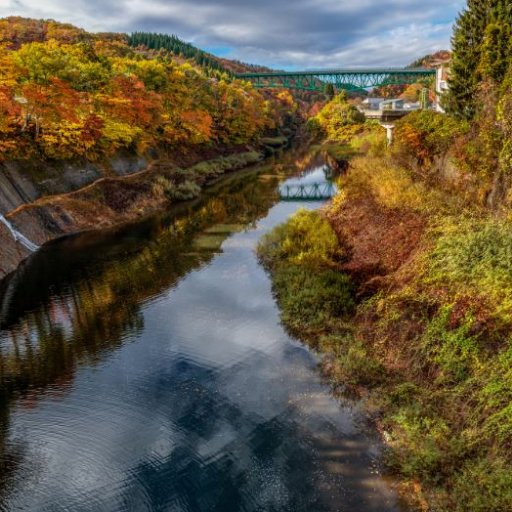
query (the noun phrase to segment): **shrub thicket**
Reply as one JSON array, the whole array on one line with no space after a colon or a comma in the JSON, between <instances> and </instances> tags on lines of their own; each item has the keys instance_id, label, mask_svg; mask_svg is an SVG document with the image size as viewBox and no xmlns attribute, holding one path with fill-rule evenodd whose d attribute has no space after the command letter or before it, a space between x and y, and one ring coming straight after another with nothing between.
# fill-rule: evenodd
<instances>
[{"instance_id":1,"label":"shrub thicket","mask_svg":"<svg viewBox=\"0 0 512 512\"><path fill-rule=\"evenodd\" d=\"M353 105L349 103L348 98L345 92L341 92L324 106L320 112L308 122L310 130L316 135L325 135L327 139L342 142L347 142L351 140L355 134L361 131L366 117Z\"/></svg>"}]
</instances>

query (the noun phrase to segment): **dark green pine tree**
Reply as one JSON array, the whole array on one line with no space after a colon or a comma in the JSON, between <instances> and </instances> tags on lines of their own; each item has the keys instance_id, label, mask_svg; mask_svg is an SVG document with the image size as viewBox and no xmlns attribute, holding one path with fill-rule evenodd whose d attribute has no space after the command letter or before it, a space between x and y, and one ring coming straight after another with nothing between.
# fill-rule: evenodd
<instances>
[{"instance_id":1,"label":"dark green pine tree","mask_svg":"<svg viewBox=\"0 0 512 512\"><path fill-rule=\"evenodd\" d=\"M452 42L453 55L452 59L449 83L450 89L445 98L444 107L452 114L468 119L474 117L476 110L476 99L482 78L481 61L483 43L489 18L489 14L496 0L468 0L467 7L459 16L456 22Z\"/></svg>"},{"instance_id":2,"label":"dark green pine tree","mask_svg":"<svg viewBox=\"0 0 512 512\"><path fill-rule=\"evenodd\" d=\"M218 61L207 53L197 48L191 44L180 40L177 36L173 35L139 32L133 32L128 38L129 45L136 47L140 45L146 46L147 48L159 51L159 50L164 49L169 51L176 55L195 60L197 64L205 68L211 68L223 72L224 68Z\"/></svg>"},{"instance_id":3,"label":"dark green pine tree","mask_svg":"<svg viewBox=\"0 0 512 512\"><path fill-rule=\"evenodd\" d=\"M490 9L488 23L486 27L483 39L480 64L480 71L484 80L492 80L493 84L500 86L504 81L510 62L510 58L512 54L511 40L512 36L512 5L510 0L496 0Z\"/></svg>"},{"instance_id":4,"label":"dark green pine tree","mask_svg":"<svg viewBox=\"0 0 512 512\"><path fill-rule=\"evenodd\" d=\"M324 89L324 93L326 97L330 100L332 100L335 95L335 89L333 84L331 83L326 83Z\"/></svg>"}]
</instances>

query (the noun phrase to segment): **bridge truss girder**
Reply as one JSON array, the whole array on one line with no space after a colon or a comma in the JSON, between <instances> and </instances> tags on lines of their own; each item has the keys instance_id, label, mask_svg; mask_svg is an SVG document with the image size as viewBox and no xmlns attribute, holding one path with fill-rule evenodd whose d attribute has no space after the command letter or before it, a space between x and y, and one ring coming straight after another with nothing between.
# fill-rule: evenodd
<instances>
[{"instance_id":1,"label":"bridge truss girder","mask_svg":"<svg viewBox=\"0 0 512 512\"><path fill-rule=\"evenodd\" d=\"M334 184L331 182L325 182L323 183L300 184L296 185L287 185L280 189L280 199L286 201L314 201L327 200L332 198L336 190Z\"/></svg>"},{"instance_id":2,"label":"bridge truss girder","mask_svg":"<svg viewBox=\"0 0 512 512\"><path fill-rule=\"evenodd\" d=\"M237 75L237 78L251 82L255 88L280 88L322 92L327 84L331 84L338 90L357 91L381 86L414 84L421 80L435 77L436 71L431 69L383 69L381 70L353 70L297 72L267 73L253 73Z\"/></svg>"}]
</instances>

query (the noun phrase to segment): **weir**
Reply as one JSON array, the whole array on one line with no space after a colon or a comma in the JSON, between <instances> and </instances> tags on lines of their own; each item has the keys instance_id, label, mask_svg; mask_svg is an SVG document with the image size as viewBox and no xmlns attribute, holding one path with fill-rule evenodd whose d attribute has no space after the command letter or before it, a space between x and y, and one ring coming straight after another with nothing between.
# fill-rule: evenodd
<instances>
[{"instance_id":1,"label":"weir","mask_svg":"<svg viewBox=\"0 0 512 512\"><path fill-rule=\"evenodd\" d=\"M0 222L4 224L7 228L16 242L18 242L24 247L31 252L36 252L40 247L32 242L21 233L17 230L14 227L4 216L0 214Z\"/></svg>"}]
</instances>

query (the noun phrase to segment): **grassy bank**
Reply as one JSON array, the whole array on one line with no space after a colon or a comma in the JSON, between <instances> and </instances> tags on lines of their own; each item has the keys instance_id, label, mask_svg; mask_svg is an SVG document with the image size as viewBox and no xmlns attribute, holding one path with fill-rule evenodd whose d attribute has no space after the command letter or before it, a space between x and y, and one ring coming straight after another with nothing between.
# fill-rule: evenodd
<instances>
[{"instance_id":1,"label":"grassy bank","mask_svg":"<svg viewBox=\"0 0 512 512\"><path fill-rule=\"evenodd\" d=\"M390 469L402 478L405 493L419 509L442 511L512 511L512 232L509 218L491 213L467 200L465 195L443 183L437 186L402 167L385 150L358 139L350 169L341 184L341 192L325 213L300 213L261 240L259 255L272 275L284 323L301 338L326 354L324 367L335 389L360 393L377 421L389 448L387 457Z\"/></svg>"},{"instance_id":2,"label":"grassy bank","mask_svg":"<svg viewBox=\"0 0 512 512\"><path fill-rule=\"evenodd\" d=\"M339 381L349 385L371 382L382 370L374 361L368 358L364 347L354 341L354 326L351 320L356 311L356 286L348 274L343 271L343 263L349 257L338 241L336 235L324 214L316 211L300 210L297 214L262 238L257 249L260 260L272 276L274 290L281 312L282 321L292 334L316 349L327 354L326 362L330 372L336 372ZM344 368L340 364L343 360Z\"/></svg>"},{"instance_id":3,"label":"grassy bank","mask_svg":"<svg viewBox=\"0 0 512 512\"><path fill-rule=\"evenodd\" d=\"M343 321L337 320L353 309L351 281L345 274L339 272L339 265L344 255L338 244L337 239L328 222L316 212L301 210L285 224L278 227L264 237L258 247L258 254L265 267L273 273L274 285L281 308L283 321L294 334L307 337L324 331L326 323L333 321L332 328L339 327L343 330Z\"/></svg>"},{"instance_id":4,"label":"grassy bank","mask_svg":"<svg viewBox=\"0 0 512 512\"><path fill-rule=\"evenodd\" d=\"M257 163L262 160L263 155L256 151L246 151L201 162L187 169L175 168L169 171L161 173L154 177L152 189L155 194L164 196L171 201L189 200L198 196L202 187L211 183L223 175Z\"/></svg>"}]
</instances>

